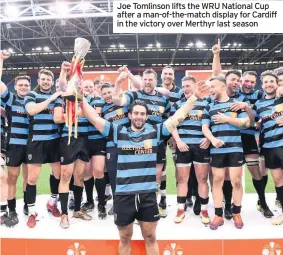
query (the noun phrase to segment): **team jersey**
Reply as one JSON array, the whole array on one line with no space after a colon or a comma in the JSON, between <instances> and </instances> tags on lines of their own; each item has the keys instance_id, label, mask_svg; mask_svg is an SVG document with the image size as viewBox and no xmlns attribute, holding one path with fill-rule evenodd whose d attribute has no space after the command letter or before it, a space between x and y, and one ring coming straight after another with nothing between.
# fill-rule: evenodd
<instances>
[{"instance_id":1,"label":"team jersey","mask_svg":"<svg viewBox=\"0 0 283 255\"><path fill-rule=\"evenodd\" d=\"M89 123L87 119L88 118L78 116L77 136L78 138L83 137L87 137L88 133L88 127ZM61 137L68 137L69 135L69 128L64 124L60 125L60 129L61 127L60 133ZM64 113L66 111L65 106L66 106L61 97L59 97L55 105L55 107L60 107L64 109ZM73 123L71 136L74 136L75 128L74 124ZM63 115L63 110L62 113Z\"/></svg>"},{"instance_id":2,"label":"team jersey","mask_svg":"<svg viewBox=\"0 0 283 255\"><path fill-rule=\"evenodd\" d=\"M2 113L2 109L1 112L1 136L5 136L6 132L6 118ZM2 103L1 106L2 108Z\"/></svg>"},{"instance_id":3,"label":"team jersey","mask_svg":"<svg viewBox=\"0 0 283 255\"><path fill-rule=\"evenodd\" d=\"M202 120L203 112L205 108L211 101L209 97L205 99L198 99L195 104L193 109L189 115L178 127L178 132L179 136L184 143L189 144L200 144L202 139L205 138L202 131ZM175 103L172 107L171 112L171 116L187 102L187 98L184 98L179 101Z\"/></svg>"},{"instance_id":4,"label":"team jersey","mask_svg":"<svg viewBox=\"0 0 283 255\"><path fill-rule=\"evenodd\" d=\"M281 118L283 117L283 98L275 98L269 99L263 98L255 103L255 109L258 117L263 120L262 121L263 143L263 148L271 148L282 147L283 145L283 127L281 127L276 123L276 119Z\"/></svg>"},{"instance_id":5,"label":"team jersey","mask_svg":"<svg viewBox=\"0 0 283 255\"><path fill-rule=\"evenodd\" d=\"M145 123L144 129L139 132L135 132L129 127L118 125L106 121L104 129L102 133L106 136L112 138L117 148L118 152L116 188L116 192L115 195L148 193L157 191L156 174L156 165L157 159L158 143L162 140L164 136L169 136L169 132L164 124L160 124L153 126Z\"/></svg>"},{"instance_id":6,"label":"team jersey","mask_svg":"<svg viewBox=\"0 0 283 255\"><path fill-rule=\"evenodd\" d=\"M181 100L181 99L185 97L185 96L182 89L178 87L175 84L171 90L168 91L170 91L168 97L170 104L172 105L177 102ZM163 86L161 85L156 86L162 88Z\"/></svg>"},{"instance_id":7,"label":"team jersey","mask_svg":"<svg viewBox=\"0 0 283 255\"><path fill-rule=\"evenodd\" d=\"M239 89L236 94L237 94L237 99L242 102L245 102L249 101L249 104L254 114L255 116L256 114L254 107L255 103L263 97L263 92L258 90L255 90L250 93L245 93L243 92ZM242 132L240 133L247 134L255 135L255 129L253 123L251 123L251 127L249 127L248 129L244 129L240 131Z\"/></svg>"},{"instance_id":8,"label":"team jersey","mask_svg":"<svg viewBox=\"0 0 283 255\"><path fill-rule=\"evenodd\" d=\"M130 126L130 121L128 117L128 107L126 106L119 106L112 104L114 103L108 104L105 103L102 108L102 117L106 120L112 123L123 126L128 127ZM113 141L108 139L107 143L107 147L114 147L115 145Z\"/></svg>"},{"instance_id":9,"label":"team jersey","mask_svg":"<svg viewBox=\"0 0 283 255\"><path fill-rule=\"evenodd\" d=\"M29 116L29 139L32 141L46 141L55 139L59 138L59 134L58 130L59 126L55 123L54 124L53 116L55 104L61 100L57 98L57 99L52 102L48 104L47 108L33 116ZM43 93L40 91L32 91L26 95L24 102L25 102L25 109L27 105L40 103L46 100L51 97L52 93Z\"/></svg>"},{"instance_id":10,"label":"team jersey","mask_svg":"<svg viewBox=\"0 0 283 255\"><path fill-rule=\"evenodd\" d=\"M168 117L170 113L171 107L169 100L164 96L158 92L157 91L155 95L150 95L146 93L143 91L138 91L136 92L130 91L126 93L125 94L127 101L127 105L133 104L132 103L136 100L140 100L146 103L149 109L149 112L147 122L148 124L155 125L163 122Z\"/></svg>"},{"instance_id":11,"label":"team jersey","mask_svg":"<svg viewBox=\"0 0 283 255\"><path fill-rule=\"evenodd\" d=\"M19 96L12 93L7 89L1 95L1 105L6 111L6 115L8 123L7 133L8 135L7 140L7 144L26 145L28 141L29 129L29 122L28 115L25 109L24 98L19 97Z\"/></svg>"},{"instance_id":12,"label":"team jersey","mask_svg":"<svg viewBox=\"0 0 283 255\"><path fill-rule=\"evenodd\" d=\"M210 153L213 154L226 153L243 152L242 146L240 129L236 126L225 123L226 124L215 124L213 120L213 116L219 113L223 113L228 116L235 118L244 118L248 117L247 113L243 111L233 112L230 109L233 103L238 102L238 99L229 98L228 102L221 102L213 101L207 105L203 113L202 124L209 124L211 130L214 137L221 140L225 143L221 148L215 148L212 144L211 146Z\"/></svg>"},{"instance_id":13,"label":"team jersey","mask_svg":"<svg viewBox=\"0 0 283 255\"><path fill-rule=\"evenodd\" d=\"M88 100L91 106L95 109L97 113L101 116L102 111L102 107L104 103L104 100L101 98L100 97L96 97L92 98L88 97ZM93 123L88 122L88 139L91 140L98 139L102 139L104 138L102 134L98 131L96 127L91 124Z\"/></svg>"}]
</instances>

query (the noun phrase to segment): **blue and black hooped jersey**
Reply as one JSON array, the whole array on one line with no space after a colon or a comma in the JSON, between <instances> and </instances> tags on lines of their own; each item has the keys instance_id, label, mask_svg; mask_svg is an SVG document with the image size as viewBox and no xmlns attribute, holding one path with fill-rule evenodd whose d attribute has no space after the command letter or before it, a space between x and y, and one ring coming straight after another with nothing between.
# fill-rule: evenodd
<instances>
[{"instance_id":1,"label":"blue and black hooped jersey","mask_svg":"<svg viewBox=\"0 0 283 255\"><path fill-rule=\"evenodd\" d=\"M28 115L25 108L24 99L10 92L7 88L1 95L1 106L5 108L6 112L6 115L8 123L7 133L8 135L7 140L7 144L26 145L28 141L29 129L29 122Z\"/></svg>"},{"instance_id":2,"label":"blue and black hooped jersey","mask_svg":"<svg viewBox=\"0 0 283 255\"><path fill-rule=\"evenodd\" d=\"M177 102L181 100L181 99L185 97L185 96L182 89L178 87L175 84L172 89L170 91L168 97L170 104L172 105ZM156 86L162 88L163 86L161 85Z\"/></svg>"},{"instance_id":3,"label":"blue and black hooped jersey","mask_svg":"<svg viewBox=\"0 0 283 255\"><path fill-rule=\"evenodd\" d=\"M96 97L92 98L88 97L89 102L91 106L95 109L97 113L101 116L102 112L102 107L104 103L104 101L102 98L98 97ZM96 127L94 126L89 122L88 123L88 138L89 140L98 139L102 139L104 138L102 134L98 131Z\"/></svg>"},{"instance_id":4,"label":"blue and black hooped jersey","mask_svg":"<svg viewBox=\"0 0 283 255\"><path fill-rule=\"evenodd\" d=\"M233 103L237 102L237 99L230 98L227 102L221 102L213 101L207 105L204 111L203 115L202 124L209 124L211 130L214 137L221 140L225 143L222 147L216 148L211 145L210 153L213 154L226 153L243 152L241 137L240 128L236 127L236 126L225 123L226 124L215 124L213 120L213 116L217 115L219 113L224 113L224 114L234 118L246 118L248 117L247 113L243 111L233 112L230 109Z\"/></svg>"},{"instance_id":5,"label":"blue and black hooped jersey","mask_svg":"<svg viewBox=\"0 0 283 255\"><path fill-rule=\"evenodd\" d=\"M89 121L84 117L78 117L77 138L78 137L87 137L88 135L88 129ZM60 126L61 129L60 132L61 137L68 137L69 135L69 129L63 122ZM59 107L63 108L62 114L66 112L66 106L61 97L59 97L55 105L55 107ZM73 123L72 130L72 136L74 136L75 127Z\"/></svg>"},{"instance_id":6,"label":"blue and black hooped jersey","mask_svg":"<svg viewBox=\"0 0 283 255\"><path fill-rule=\"evenodd\" d=\"M150 95L144 92L145 91L132 92L134 91L130 91L126 93L127 105L129 105L133 103L137 99L142 101L146 103L149 109L149 111L147 123L153 125L155 125L163 122L168 117L170 113L171 107L169 100L164 96L158 92L157 91L155 95Z\"/></svg>"},{"instance_id":7,"label":"blue and black hooped jersey","mask_svg":"<svg viewBox=\"0 0 283 255\"><path fill-rule=\"evenodd\" d=\"M164 124L160 124L153 126L145 123L144 129L139 132L132 131L130 127L126 127L114 124L106 121L104 130L102 133L107 137L112 138L118 150L118 154L116 188L116 195L149 193L157 191L156 174L156 169L158 145L161 139L170 134L165 125Z\"/></svg>"},{"instance_id":8,"label":"blue and black hooped jersey","mask_svg":"<svg viewBox=\"0 0 283 255\"><path fill-rule=\"evenodd\" d=\"M46 109L38 113L33 116L29 116L29 139L32 141L44 141L51 140L59 138L59 126L54 123L53 116L55 104L59 102L59 97L51 103L50 102ZM25 100L25 107L30 104L35 104L40 103L46 100L51 97L52 93L43 93L40 91L32 91L26 95Z\"/></svg>"},{"instance_id":9,"label":"blue and black hooped jersey","mask_svg":"<svg viewBox=\"0 0 283 255\"><path fill-rule=\"evenodd\" d=\"M192 144L200 144L202 139L205 138L202 131L202 120L203 112L205 108L211 101L209 97L205 99L199 99L197 100L193 109L187 118L179 125L177 129L178 129L179 136L183 142L189 145ZM172 107L171 112L171 116L187 102L187 98L183 98L183 99L175 103Z\"/></svg>"},{"instance_id":10,"label":"blue and black hooped jersey","mask_svg":"<svg viewBox=\"0 0 283 255\"><path fill-rule=\"evenodd\" d=\"M255 103L263 97L263 92L258 90L254 90L253 92L249 93L244 93L239 89L236 93L237 96L235 98L242 102L246 102L248 101L251 108L254 114L255 116L256 114L254 107ZM251 127L250 128L241 130L241 133L246 134L256 135L255 134L255 130L253 126L253 123L251 123Z\"/></svg>"},{"instance_id":11,"label":"blue and black hooped jersey","mask_svg":"<svg viewBox=\"0 0 283 255\"><path fill-rule=\"evenodd\" d=\"M283 127L281 127L276 123L276 119L281 118L283 117L283 98L276 98L268 99L264 98L256 102L255 107L256 112L258 117L263 120L262 121L263 143L263 148L271 148L282 147L283 145Z\"/></svg>"},{"instance_id":12,"label":"blue and black hooped jersey","mask_svg":"<svg viewBox=\"0 0 283 255\"><path fill-rule=\"evenodd\" d=\"M128 117L128 107L126 106L119 106L112 104L114 103L108 104L105 103L102 108L102 117L106 120L114 124L123 126L128 127L130 126L130 121ZM107 147L113 147L115 146L114 142L108 139L107 143Z\"/></svg>"}]
</instances>

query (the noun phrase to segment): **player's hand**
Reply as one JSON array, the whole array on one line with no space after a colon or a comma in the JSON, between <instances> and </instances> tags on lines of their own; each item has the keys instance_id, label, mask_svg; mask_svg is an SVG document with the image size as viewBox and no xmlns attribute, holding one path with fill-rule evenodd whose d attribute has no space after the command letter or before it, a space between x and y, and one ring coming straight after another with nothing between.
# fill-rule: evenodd
<instances>
[{"instance_id":1,"label":"player's hand","mask_svg":"<svg viewBox=\"0 0 283 255\"><path fill-rule=\"evenodd\" d=\"M179 150L179 151L184 152L189 151L189 146L185 143L183 141L179 141L178 143L177 141L177 146Z\"/></svg>"},{"instance_id":2,"label":"player's hand","mask_svg":"<svg viewBox=\"0 0 283 255\"><path fill-rule=\"evenodd\" d=\"M120 73L124 72L128 73L129 71L126 65L124 65L118 69L119 74Z\"/></svg>"},{"instance_id":3,"label":"player's hand","mask_svg":"<svg viewBox=\"0 0 283 255\"><path fill-rule=\"evenodd\" d=\"M50 102L52 102L58 98L58 97L62 95L63 92L59 91L57 92L55 92L49 99Z\"/></svg>"},{"instance_id":4,"label":"player's hand","mask_svg":"<svg viewBox=\"0 0 283 255\"><path fill-rule=\"evenodd\" d=\"M213 120L215 124L222 124L227 123L228 119L228 116L227 116L223 113L218 112L218 114L213 116Z\"/></svg>"},{"instance_id":5,"label":"player's hand","mask_svg":"<svg viewBox=\"0 0 283 255\"><path fill-rule=\"evenodd\" d=\"M203 149L208 149L210 145L210 143L209 139L205 138L204 137L201 141L200 148Z\"/></svg>"},{"instance_id":6,"label":"player's hand","mask_svg":"<svg viewBox=\"0 0 283 255\"><path fill-rule=\"evenodd\" d=\"M279 126L283 126L283 117L279 118L278 119L277 117L276 122Z\"/></svg>"},{"instance_id":7,"label":"player's hand","mask_svg":"<svg viewBox=\"0 0 283 255\"><path fill-rule=\"evenodd\" d=\"M225 144L222 140L216 138L211 141L212 145L216 148L220 148L221 147Z\"/></svg>"},{"instance_id":8,"label":"player's hand","mask_svg":"<svg viewBox=\"0 0 283 255\"><path fill-rule=\"evenodd\" d=\"M235 111L244 110L248 107L248 104L245 102L236 102L235 104L234 102L230 108L231 111Z\"/></svg>"},{"instance_id":9,"label":"player's hand","mask_svg":"<svg viewBox=\"0 0 283 255\"><path fill-rule=\"evenodd\" d=\"M67 72L69 72L71 67L71 63L70 63L66 61L64 61L61 65L61 70Z\"/></svg>"},{"instance_id":10,"label":"player's hand","mask_svg":"<svg viewBox=\"0 0 283 255\"><path fill-rule=\"evenodd\" d=\"M5 50L1 50L0 53L0 59L4 60L9 58L11 55L11 53L9 51Z\"/></svg>"},{"instance_id":11,"label":"player's hand","mask_svg":"<svg viewBox=\"0 0 283 255\"><path fill-rule=\"evenodd\" d=\"M168 145L171 150L175 150L176 148L176 143L174 138L172 136L168 141Z\"/></svg>"},{"instance_id":12,"label":"player's hand","mask_svg":"<svg viewBox=\"0 0 283 255\"><path fill-rule=\"evenodd\" d=\"M209 87L206 82L207 81L202 80L202 81L197 82L196 87L194 94L197 97L202 99L203 98L209 95L210 93Z\"/></svg>"},{"instance_id":13,"label":"player's hand","mask_svg":"<svg viewBox=\"0 0 283 255\"><path fill-rule=\"evenodd\" d=\"M219 54L220 52L220 47L221 47L220 43L220 39L218 39L218 43L213 46L212 48L212 52L215 56L215 54Z\"/></svg>"},{"instance_id":14,"label":"player's hand","mask_svg":"<svg viewBox=\"0 0 283 255\"><path fill-rule=\"evenodd\" d=\"M125 72L121 72L116 81L116 82L120 83L123 82L127 77L128 79L128 74Z\"/></svg>"},{"instance_id":15,"label":"player's hand","mask_svg":"<svg viewBox=\"0 0 283 255\"><path fill-rule=\"evenodd\" d=\"M283 96L283 87L278 87L276 91L276 97L278 97L278 98Z\"/></svg>"}]
</instances>

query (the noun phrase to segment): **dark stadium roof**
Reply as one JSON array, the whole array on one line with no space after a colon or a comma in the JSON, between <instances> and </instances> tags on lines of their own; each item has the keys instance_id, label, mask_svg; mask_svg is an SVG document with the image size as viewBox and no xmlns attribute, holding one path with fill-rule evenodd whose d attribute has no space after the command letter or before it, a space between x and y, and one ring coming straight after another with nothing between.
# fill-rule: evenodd
<instances>
[{"instance_id":1,"label":"dark stadium roof","mask_svg":"<svg viewBox=\"0 0 283 255\"><path fill-rule=\"evenodd\" d=\"M17 0L13 1L22 13L9 21L5 7L12 1L2 0L0 8L1 36L1 49L11 49L14 53L7 63L6 68L12 69L19 68L30 69L43 66L53 68L59 67L64 60L70 60L73 54L74 38L83 37L91 41L91 49L86 58L86 67L94 68L115 67L119 65L127 65L131 67L158 67L173 63L176 67L210 68L212 60L211 48L219 37L222 41L221 61L225 68L234 68L248 69L255 66L266 68L275 68L283 64L283 34L200 34L113 34L112 23L112 1L108 0L87 1L88 5L83 14L79 7L80 1L67 1L73 9L68 18L60 19L53 17L56 13L55 0Z\"/></svg>"}]
</instances>

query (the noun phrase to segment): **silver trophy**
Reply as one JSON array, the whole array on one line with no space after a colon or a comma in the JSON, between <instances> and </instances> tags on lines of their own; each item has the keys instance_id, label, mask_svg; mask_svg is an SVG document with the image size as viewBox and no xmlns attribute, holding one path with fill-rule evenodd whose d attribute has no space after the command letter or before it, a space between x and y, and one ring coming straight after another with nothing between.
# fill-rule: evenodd
<instances>
[{"instance_id":1,"label":"silver trophy","mask_svg":"<svg viewBox=\"0 0 283 255\"><path fill-rule=\"evenodd\" d=\"M66 99L70 101L81 100L83 99L83 88L81 87L82 79L82 70L84 65L85 59L85 57L90 48L91 44L87 39L83 38L76 38L75 40L74 51L74 55L72 59L71 65L71 69L69 73L69 82L68 82L66 91L62 96Z\"/></svg>"}]
</instances>

